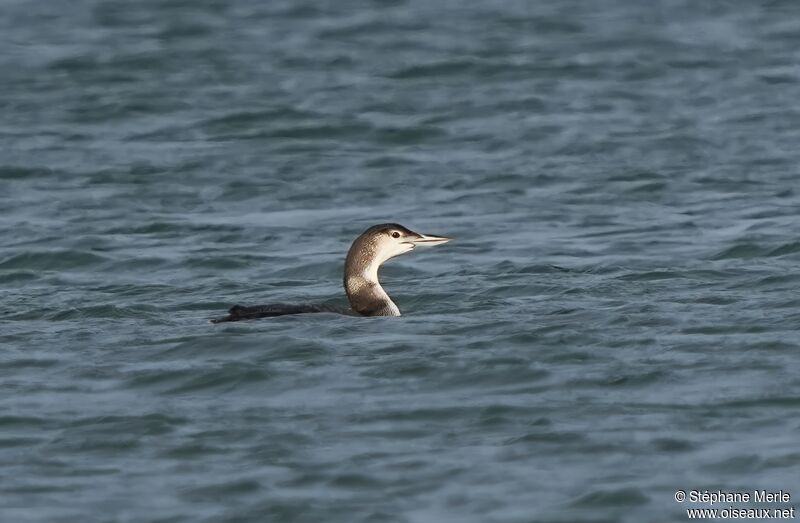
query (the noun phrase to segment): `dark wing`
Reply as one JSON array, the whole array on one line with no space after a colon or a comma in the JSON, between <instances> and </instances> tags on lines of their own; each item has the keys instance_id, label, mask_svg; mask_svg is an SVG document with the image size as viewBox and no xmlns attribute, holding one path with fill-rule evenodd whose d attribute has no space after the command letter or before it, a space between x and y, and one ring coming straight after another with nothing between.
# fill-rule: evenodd
<instances>
[{"instance_id":1,"label":"dark wing","mask_svg":"<svg viewBox=\"0 0 800 523\"><path fill-rule=\"evenodd\" d=\"M271 304L269 305L247 306L236 305L229 309L228 316L211 320L212 323L247 320L261 318L297 314L327 312L348 315L359 315L351 310L340 306L325 304L306 304L300 305L278 304Z\"/></svg>"}]
</instances>

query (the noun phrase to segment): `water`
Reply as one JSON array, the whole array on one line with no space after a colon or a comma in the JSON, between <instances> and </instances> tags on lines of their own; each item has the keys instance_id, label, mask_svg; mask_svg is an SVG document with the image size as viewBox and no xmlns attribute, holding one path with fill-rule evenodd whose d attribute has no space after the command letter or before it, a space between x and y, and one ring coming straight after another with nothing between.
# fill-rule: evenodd
<instances>
[{"instance_id":1,"label":"water","mask_svg":"<svg viewBox=\"0 0 800 523\"><path fill-rule=\"evenodd\" d=\"M473 522L685 521L688 506L672 500L677 489L783 489L800 498L800 406L798 230L800 144L800 10L794 2L463 2L145 1L9 2L0 7L0 387L0 504L3 521L342 521ZM323 314L226 325L207 323L234 303L342 301L341 263L351 240L368 225L394 220L421 232L453 236L455 242L391 261L381 276L405 317L362 319Z\"/></svg>"}]
</instances>

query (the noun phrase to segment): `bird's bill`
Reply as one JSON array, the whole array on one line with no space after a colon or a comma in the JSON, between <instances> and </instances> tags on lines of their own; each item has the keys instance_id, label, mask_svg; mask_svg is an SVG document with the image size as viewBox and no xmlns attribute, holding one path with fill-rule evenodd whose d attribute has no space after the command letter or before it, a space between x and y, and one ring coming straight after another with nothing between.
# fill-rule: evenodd
<instances>
[{"instance_id":1,"label":"bird's bill","mask_svg":"<svg viewBox=\"0 0 800 523\"><path fill-rule=\"evenodd\" d=\"M409 241L415 246L433 246L443 244L449 242L451 238L439 236L429 235L423 235L421 234L419 238L413 239Z\"/></svg>"}]
</instances>

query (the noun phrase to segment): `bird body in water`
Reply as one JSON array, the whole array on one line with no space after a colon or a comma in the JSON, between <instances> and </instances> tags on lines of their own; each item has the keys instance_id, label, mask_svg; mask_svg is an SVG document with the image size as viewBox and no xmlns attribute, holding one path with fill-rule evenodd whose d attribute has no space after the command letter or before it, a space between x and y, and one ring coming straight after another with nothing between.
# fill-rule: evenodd
<instances>
[{"instance_id":1,"label":"bird body in water","mask_svg":"<svg viewBox=\"0 0 800 523\"><path fill-rule=\"evenodd\" d=\"M401 316L400 311L382 287L378 279L378 270L383 263L392 258L411 251L418 246L431 246L446 243L451 238L419 234L397 223L386 223L370 227L355 240L349 250L345 261L343 282L350 305L350 310L331 305L295 305L279 304L252 306L236 305L230 309L228 315L211 321L216 323L304 313L329 312L360 316Z\"/></svg>"}]
</instances>

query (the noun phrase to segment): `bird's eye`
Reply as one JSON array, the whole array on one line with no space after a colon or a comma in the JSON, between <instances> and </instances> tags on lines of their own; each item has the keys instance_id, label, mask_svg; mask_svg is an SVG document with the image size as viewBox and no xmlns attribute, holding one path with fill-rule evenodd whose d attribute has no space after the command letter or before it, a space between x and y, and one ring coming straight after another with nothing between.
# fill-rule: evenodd
<instances>
[{"instance_id":1,"label":"bird's eye","mask_svg":"<svg viewBox=\"0 0 800 523\"><path fill-rule=\"evenodd\" d=\"M393 231L391 234L392 237L394 238L398 238L400 237L400 233L397 231Z\"/></svg>"}]
</instances>

